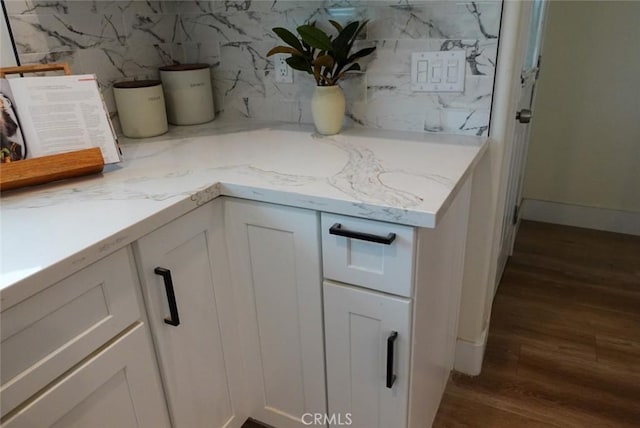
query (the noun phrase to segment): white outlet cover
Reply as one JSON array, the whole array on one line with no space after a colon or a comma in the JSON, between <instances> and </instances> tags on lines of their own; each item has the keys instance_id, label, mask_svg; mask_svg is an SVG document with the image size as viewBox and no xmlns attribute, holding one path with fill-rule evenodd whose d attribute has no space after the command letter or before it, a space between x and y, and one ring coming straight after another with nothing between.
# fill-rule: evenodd
<instances>
[{"instance_id":1,"label":"white outlet cover","mask_svg":"<svg viewBox=\"0 0 640 428\"><path fill-rule=\"evenodd\" d=\"M276 83L293 83L293 70L286 62L287 54L278 54L274 56L274 74Z\"/></svg>"},{"instance_id":2,"label":"white outlet cover","mask_svg":"<svg viewBox=\"0 0 640 428\"><path fill-rule=\"evenodd\" d=\"M411 64L411 89L415 92L464 92L464 85L466 70L466 52L463 50L450 50L448 51L422 52L412 53Z\"/></svg>"}]
</instances>

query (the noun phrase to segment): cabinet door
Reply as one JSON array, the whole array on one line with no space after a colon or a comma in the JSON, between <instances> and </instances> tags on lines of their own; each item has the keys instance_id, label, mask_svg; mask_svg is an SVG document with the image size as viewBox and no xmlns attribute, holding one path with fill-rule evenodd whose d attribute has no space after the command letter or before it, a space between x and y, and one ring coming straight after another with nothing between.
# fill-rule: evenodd
<instances>
[{"instance_id":1,"label":"cabinet door","mask_svg":"<svg viewBox=\"0 0 640 428\"><path fill-rule=\"evenodd\" d=\"M225 219L230 262L234 288L238 293L241 330L243 334L243 353L246 362L245 373L248 384L248 395L252 417L279 428L302 427L305 413L326 413L319 237L317 212L312 211L238 200L226 200Z\"/></svg>"},{"instance_id":2,"label":"cabinet door","mask_svg":"<svg viewBox=\"0 0 640 428\"><path fill-rule=\"evenodd\" d=\"M0 402L3 416L54 380L67 370L140 318L140 308L135 289L139 286L136 272L129 248L123 248L23 301L3 311L0 315L1 356L0 361Z\"/></svg>"},{"instance_id":3,"label":"cabinet door","mask_svg":"<svg viewBox=\"0 0 640 428\"><path fill-rule=\"evenodd\" d=\"M137 241L137 256L143 282L143 291L170 409L173 425L177 427L239 427L245 420L241 405L240 355L236 351L237 339L232 291L226 274L227 264L224 246L223 217L221 201L213 201L185 215ZM157 273L157 268L169 270L175 298L167 291L166 282L170 280ZM173 300L176 306L179 324L171 325L164 320L172 318L169 305Z\"/></svg>"},{"instance_id":4,"label":"cabinet door","mask_svg":"<svg viewBox=\"0 0 640 428\"><path fill-rule=\"evenodd\" d=\"M144 332L144 324L138 322L129 331L31 400L25 407L20 408L3 423L3 427L10 428L37 427L72 428L103 428L115 427L124 428L169 427L170 425L160 381L153 359L151 346Z\"/></svg>"},{"instance_id":5,"label":"cabinet door","mask_svg":"<svg viewBox=\"0 0 640 428\"><path fill-rule=\"evenodd\" d=\"M410 300L354 287L324 282L325 315L325 326L329 415L337 422L331 426L340 426L339 420L351 419L353 428L373 428L406 427L407 415L409 375L411 305ZM387 388L388 374L395 375L395 381ZM389 339L395 331L397 335L390 346ZM387 366L392 360L391 371L387 374Z\"/></svg>"}]
</instances>

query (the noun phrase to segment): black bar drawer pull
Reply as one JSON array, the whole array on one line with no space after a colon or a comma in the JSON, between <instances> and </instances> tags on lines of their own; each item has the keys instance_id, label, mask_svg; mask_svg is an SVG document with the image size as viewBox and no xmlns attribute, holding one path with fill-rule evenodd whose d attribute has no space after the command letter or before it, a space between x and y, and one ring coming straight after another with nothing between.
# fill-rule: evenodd
<instances>
[{"instance_id":1,"label":"black bar drawer pull","mask_svg":"<svg viewBox=\"0 0 640 428\"><path fill-rule=\"evenodd\" d=\"M396 379L396 375L393 374L394 362L394 347L395 341L398 336L398 332L394 331L387 339L387 359L386 382L386 387L391 389Z\"/></svg>"},{"instance_id":2,"label":"black bar drawer pull","mask_svg":"<svg viewBox=\"0 0 640 428\"><path fill-rule=\"evenodd\" d=\"M342 228L342 226L340 223L336 223L330 227L329 232L330 234L335 235L361 240L377 243L388 245L391 245L394 241L396 237L396 233L390 233L386 236L382 236L361 232L347 230Z\"/></svg>"},{"instance_id":3,"label":"black bar drawer pull","mask_svg":"<svg viewBox=\"0 0 640 428\"><path fill-rule=\"evenodd\" d=\"M178 326L180 323L177 305L175 295L171 274L171 270L160 267L156 267L154 270L154 273L163 277L166 292L167 296L170 313L170 317L164 319L165 323L174 326Z\"/></svg>"}]
</instances>

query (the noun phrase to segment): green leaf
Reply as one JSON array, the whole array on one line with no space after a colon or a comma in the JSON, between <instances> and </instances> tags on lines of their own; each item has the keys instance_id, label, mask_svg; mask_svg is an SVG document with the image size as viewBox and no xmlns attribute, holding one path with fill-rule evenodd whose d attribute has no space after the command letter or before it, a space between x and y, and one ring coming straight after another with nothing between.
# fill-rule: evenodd
<instances>
[{"instance_id":1,"label":"green leaf","mask_svg":"<svg viewBox=\"0 0 640 428\"><path fill-rule=\"evenodd\" d=\"M366 56L371 54L372 53L376 50L376 47L368 47L370 48L365 48L355 53L348 58L347 63L349 63L353 62L358 59Z\"/></svg>"},{"instance_id":2,"label":"green leaf","mask_svg":"<svg viewBox=\"0 0 640 428\"><path fill-rule=\"evenodd\" d=\"M268 57L273 55L276 54L285 54L298 55L303 56L303 54L297 50L291 47L283 46L276 46L269 51L266 56Z\"/></svg>"},{"instance_id":3,"label":"green leaf","mask_svg":"<svg viewBox=\"0 0 640 428\"><path fill-rule=\"evenodd\" d=\"M350 50L350 41L357 30L359 25L359 21L355 21L348 24L339 34L333 42L332 45L335 57L339 63L345 62Z\"/></svg>"},{"instance_id":4,"label":"green leaf","mask_svg":"<svg viewBox=\"0 0 640 428\"><path fill-rule=\"evenodd\" d=\"M350 23L349 23L339 35L338 38L340 39L344 39L345 43L351 40L357 33L359 27L359 23L358 21L354 21Z\"/></svg>"},{"instance_id":5,"label":"green leaf","mask_svg":"<svg viewBox=\"0 0 640 428\"><path fill-rule=\"evenodd\" d=\"M329 21L333 26L339 33L342 32L343 28L339 23L333 20L329 20Z\"/></svg>"},{"instance_id":6,"label":"green leaf","mask_svg":"<svg viewBox=\"0 0 640 428\"><path fill-rule=\"evenodd\" d=\"M313 74L312 66L310 62L305 58L301 56L296 55L290 57L285 60L289 66L293 69L306 72L310 74Z\"/></svg>"},{"instance_id":7,"label":"green leaf","mask_svg":"<svg viewBox=\"0 0 640 428\"><path fill-rule=\"evenodd\" d=\"M370 20L364 20L353 36L352 41L351 39L351 44L353 44L353 43L362 30L364 29L369 21Z\"/></svg>"},{"instance_id":8,"label":"green leaf","mask_svg":"<svg viewBox=\"0 0 640 428\"><path fill-rule=\"evenodd\" d=\"M302 45L296 36L288 30L284 28L280 27L276 27L271 30L282 39L287 44L301 52L303 51Z\"/></svg>"},{"instance_id":9,"label":"green leaf","mask_svg":"<svg viewBox=\"0 0 640 428\"><path fill-rule=\"evenodd\" d=\"M327 51L332 49L332 45L331 41L327 35L321 30L311 25L302 25L297 28L298 32L305 43L314 48Z\"/></svg>"},{"instance_id":10,"label":"green leaf","mask_svg":"<svg viewBox=\"0 0 640 428\"><path fill-rule=\"evenodd\" d=\"M347 56L348 54L352 48L355 41L360 33L366 26L369 21L365 19L362 23L358 28L356 32L353 35L353 36L348 44L347 52Z\"/></svg>"}]
</instances>

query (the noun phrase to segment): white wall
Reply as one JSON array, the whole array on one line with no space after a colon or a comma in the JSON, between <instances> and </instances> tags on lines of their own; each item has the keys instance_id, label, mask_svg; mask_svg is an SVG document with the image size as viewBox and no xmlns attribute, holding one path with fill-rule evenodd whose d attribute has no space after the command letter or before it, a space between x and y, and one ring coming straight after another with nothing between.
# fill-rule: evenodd
<instances>
[{"instance_id":1,"label":"white wall","mask_svg":"<svg viewBox=\"0 0 640 428\"><path fill-rule=\"evenodd\" d=\"M640 213L640 51L638 45L640 38L640 2L626 1L599 1L591 2L551 1L543 52L543 59L529 149L524 192L524 198L581 206ZM556 205L546 204L551 210Z\"/></svg>"}]
</instances>

